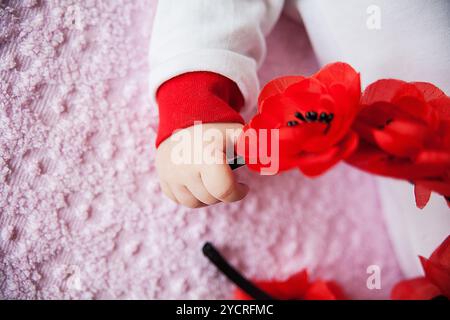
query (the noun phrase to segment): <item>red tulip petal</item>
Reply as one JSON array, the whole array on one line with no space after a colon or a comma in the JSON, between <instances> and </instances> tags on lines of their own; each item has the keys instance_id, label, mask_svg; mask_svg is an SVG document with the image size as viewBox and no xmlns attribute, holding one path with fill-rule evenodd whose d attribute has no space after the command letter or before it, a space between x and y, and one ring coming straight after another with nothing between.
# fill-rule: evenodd
<instances>
[{"instance_id":1,"label":"red tulip petal","mask_svg":"<svg viewBox=\"0 0 450 320\"><path fill-rule=\"evenodd\" d=\"M425 83L407 83L402 81L390 79L385 79L376 82L369 86L365 91L361 100L363 105L368 106L382 102L390 102L392 105L392 112L397 114L392 118L403 117L412 117L418 121L424 122L431 126L431 128L435 128L437 123L437 115L442 119L450 119L450 99L441 91L433 85Z\"/></svg>"},{"instance_id":2,"label":"red tulip petal","mask_svg":"<svg viewBox=\"0 0 450 320\"><path fill-rule=\"evenodd\" d=\"M422 209L425 207L429 200L431 195L431 190L428 189L419 184L415 184L414 193L415 194L416 206L421 209Z\"/></svg>"},{"instance_id":3,"label":"red tulip petal","mask_svg":"<svg viewBox=\"0 0 450 320\"><path fill-rule=\"evenodd\" d=\"M277 132L272 130L266 130L258 128L252 128L247 125L244 127L243 134L240 135L237 145L236 152L245 159L247 166L250 170L261 172L264 168L264 174L273 174L293 168L297 166L297 158L299 157L302 147L302 143L307 140L309 134L313 133L314 124L307 124L308 128L301 129L282 127ZM278 132L278 137L272 136ZM274 142L279 145L273 145ZM275 138L277 140L271 141Z\"/></svg>"},{"instance_id":4,"label":"red tulip petal","mask_svg":"<svg viewBox=\"0 0 450 320\"><path fill-rule=\"evenodd\" d=\"M430 125L434 124L435 126L436 120L435 111L431 107L431 106L424 101L422 97L418 98L419 97L407 96L401 96L394 99L392 103L402 114L409 115L414 118L418 121L426 123Z\"/></svg>"},{"instance_id":5,"label":"red tulip petal","mask_svg":"<svg viewBox=\"0 0 450 320\"><path fill-rule=\"evenodd\" d=\"M252 298L243 291L241 289L237 288L234 293L233 299L236 300L253 300Z\"/></svg>"},{"instance_id":6,"label":"red tulip petal","mask_svg":"<svg viewBox=\"0 0 450 320\"><path fill-rule=\"evenodd\" d=\"M315 111L319 112L320 102L321 97L327 94L326 89L318 80L312 78L308 78L292 85L286 89L284 95L289 98L295 101L297 111L305 112L310 111Z\"/></svg>"},{"instance_id":7,"label":"red tulip petal","mask_svg":"<svg viewBox=\"0 0 450 320\"><path fill-rule=\"evenodd\" d=\"M348 157L357 148L358 142L358 136L354 132L350 132L344 140L338 145L331 148L324 152L318 154L310 153L303 155L298 158L298 165L300 170L306 175L311 177L319 175L323 173L329 169L340 161Z\"/></svg>"},{"instance_id":8,"label":"red tulip petal","mask_svg":"<svg viewBox=\"0 0 450 320\"><path fill-rule=\"evenodd\" d=\"M395 285L391 293L391 298L394 300L428 300L432 299L437 296L441 295L441 290L424 277L423 277L402 281Z\"/></svg>"},{"instance_id":9,"label":"red tulip petal","mask_svg":"<svg viewBox=\"0 0 450 320\"><path fill-rule=\"evenodd\" d=\"M443 151L429 150L424 150L420 152L419 152L415 158L415 163L420 164L425 164L437 166L441 166L444 168L450 168L450 152Z\"/></svg>"},{"instance_id":10,"label":"red tulip petal","mask_svg":"<svg viewBox=\"0 0 450 320\"><path fill-rule=\"evenodd\" d=\"M277 123L282 126L286 126L287 121L292 120L296 120L295 113L298 108L295 102L291 99L283 95L274 95L264 100L260 107L260 112L259 114L272 119L272 121Z\"/></svg>"},{"instance_id":11,"label":"red tulip petal","mask_svg":"<svg viewBox=\"0 0 450 320\"><path fill-rule=\"evenodd\" d=\"M444 97L446 97L445 93L433 84L425 82L412 82L411 84L415 86L418 90L422 92L424 99L428 102L432 100Z\"/></svg>"},{"instance_id":12,"label":"red tulip petal","mask_svg":"<svg viewBox=\"0 0 450 320\"><path fill-rule=\"evenodd\" d=\"M257 157L255 158L248 155L243 155L238 153L245 158L246 167L251 170L266 175L271 175L276 174L280 172L292 169L297 167L297 156L284 156L277 159L270 159L265 163L265 158ZM275 162L278 161L278 163Z\"/></svg>"},{"instance_id":13,"label":"red tulip petal","mask_svg":"<svg viewBox=\"0 0 450 320\"><path fill-rule=\"evenodd\" d=\"M322 124L316 123L308 123L293 127L284 127L279 129L279 143L280 155L286 155L284 154L292 155L294 154L299 155L303 151L310 151L308 145L313 141L317 142L323 134L324 129Z\"/></svg>"},{"instance_id":14,"label":"red tulip petal","mask_svg":"<svg viewBox=\"0 0 450 320\"><path fill-rule=\"evenodd\" d=\"M330 126L329 135L336 138L336 142L343 138L342 137L346 135L354 121L357 115L360 111L359 96L354 99L350 97L347 89L341 84L334 84L329 88L330 94L333 98L335 103L334 110L334 119Z\"/></svg>"},{"instance_id":15,"label":"red tulip petal","mask_svg":"<svg viewBox=\"0 0 450 320\"><path fill-rule=\"evenodd\" d=\"M277 299L284 300L299 300L303 299L303 297L308 287L308 276L306 270L302 270L283 281L255 281L254 283L257 287L266 292L272 296ZM241 290L237 289L234 294L234 298L240 300L251 300L253 299Z\"/></svg>"},{"instance_id":16,"label":"red tulip petal","mask_svg":"<svg viewBox=\"0 0 450 320\"><path fill-rule=\"evenodd\" d=\"M272 80L265 85L260 93L259 97L258 98L258 106L261 106L262 102L266 99L270 97L284 92L287 87L304 79L304 77L300 76L284 76Z\"/></svg>"},{"instance_id":17,"label":"red tulip petal","mask_svg":"<svg viewBox=\"0 0 450 320\"><path fill-rule=\"evenodd\" d=\"M434 173L429 175L429 177L434 177L438 178L440 177L444 177L449 170L450 166L450 153L443 151L427 150L423 150L425 151L420 151L417 155L414 160L415 165L424 167L432 168L434 171Z\"/></svg>"},{"instance_id":18,"label":"red tulip petal","mask_svg":"<svg viewBox=\"0 0 450 320\"><path fill-rule=\"evenodd\" d=\"M408 180L416 180L425 179L430 177L443 175L443 166L415 163L407 159L398 158L394 158L385 152L363 140L361 140L357 149L346 161L350 164L362 170L376 174L390 177Z\"/></svg>"},{"instance_id":19,"label":"red tulip petal","mask_svg":"<svg viewBox=\"0 0 450 320\"><path fill-rule=\"evenodd\" d=\"M347 297L344 292L344 291L341 286L337 283L333 281L327 281L328 288L332 291L337 300L346 300L347 298Z\"/></svg>"},{"instance_id":20,"label":"red tulip petal","mask_svg":"<svg viewBox=\"0 0 450 320\"><path fill-rule=\"evenodd\" d=\"M392 79L381 79L369 85L364 91L360 102L364 105L369 105L380 102L391 102L400 87L404 85L406 82L400 80Z\"/></svg>"},{"instance_id":21,"label":"red tulip petal","mask_svg":"<svg viewBox=\"0 0 450 320\"><path fill-rule=\"evenodd\" d=\"M302 299L308 286L308 276L306 270L303 270L282 281L260 282L262 288L264 289L275 297L282 300L298 300Z\"/></svg>"},{"instance_id":22,"label":"red tulip petal","mask_svg":"<svg viewBox=\"0 0 450 320\"><path fill-rule=\"evenodd\" d=\"M318 280L318 281L313 282L307 290L305 296L305 300L341 300L346 299L340 288L336 283Z\"/></svg>"},{"instance_id":23,"label":"red tulip petal","mask_svg":"<svg viewBox=\"0 0 450 320\"><path fill-rule=\"evenodd\" d=\"M439 264L434 263L422 257L420 257L423 269L424 269L426 278L436 286L440 289L441 293L450 299L450 270Z\"/></svg>"},{"instance_id":24,"label":"red tulip petal","mask_svg":"<svg viewBox=\"0 0 450 320\"><path fill-rule=\"evenodd\" d=\"M429 259L423 257L419 257L423 268L424 269L426 278L439 288L444 295L450 298L450 236L447 236L445 240L438 246L431 255Z\"/></svg>"},{"instance_id":25,"label":"red tulip petal","mask_svg":"<svg viewBox=\"0 0 450 320\"><path fill-rule=\"evenodd\" d=\"M382 127L393 120L413 122L414 123L419 123L426 124L422 119L417 119L416 117L404 112L394 104L387 102L377 102L370 105L364 106L359 113L357 119L356 124L359 124L376 128Z\"/></svg>"},{"instance_id":26,"label":"red tulip petal","mask_svg":"<svg viewBox=\"0 0 450 320\"><path fill-rule=\"evenodd\" d=\"M441 120L445 120L449 121L450 119L450 98L447 96L439 98L430 101L429 103L433 108L434 109Z\"/></svg>"},{"instance_id":27,"label":"red tulip petal","mask_svg":"<svg viewBox=\"0 0 450 320\"><path fill-rule=\"evenodd\" d=\"M275 128L279 127L279 126L281 122L275 118L270 116L270 114L264 113L260 113L262 114L257 114L252 118L248 124L248 128L250 129L251 128L256 129L254 128L263 129L268 129Z\"/></svg>"},{"instance_id":28,"label":"red tulip petal","mask_svg":"<svg viewBox=\"0 0 450 320\"><path fill-rule=\"evenodd\" d=\"M311 77L315 78L324 84L328 87L332 86L334 84L339 83L343 84L346 88L352 99L359 99L361 92L360 77L358 73L349 65L345 63L341 62L335 62L337 63L332 63L325 66L318 72Z\"/></svg>"},{"instance_id":29,"label":"red tulip petal","mask_svg":"<svg viewBox=\"0 0 450 320\"><path fill-rule=\"evenodd\" d=\"M425 188L427 188L446 197L450 197L450 181L427 180L415 180L414 182L419 185L420 185Z\"/></svg>"},{"instance_id":30,"label":"red tulip petal","mask_svg":"<svg viewBox=\"0 0 450 320\"><path fill-rule=\"evenodd\" d=\"M440 265L450 271L450 236L447 236L445 240L439 245L439 247L434 250L429 259L432 263Z\"/></svg>"},{"instance_id":31,"label":"red tulip petal","mask_svg":"<svg viewBox=\"0 0 450 320\"><path fill-rule=\"evenodd\" d=\"M380 148L396 156L403 157L407 157L415 155L422 149L428 134L427 128L425 126L411 122L399 120L394 120L382 129L372 130L373 139Z\"/></svg>"},{"instance_id":32,"label":"red tulip petal","mask_svg":"<svg viewBox=\"0 0 450 320\"><path fill-rule=\"evenodd\" d=\"M432 123L434 119L434 114L433 110L425 101L422 92L412 84L407 83L403 81L391 79L382 79L368 86L364 92L361 101L363 105L368 106L380 103L389 103L393 109L398 109L398 111L392 110L392 112L401 112L402 115L412 117L419 121L423 121L427 123Z\"/></svg>"},{"instance_id":33,"label":"red tulip petal","mask_svg":"<svg viewBox=\"0 0 450 320\"><path fill-rule=\"evenodd\" d=\"M437 136L436 143L435 147L439 148L439 147L444 150L450 150L450 119L446 120L440 119L439 124L439 126ZM448 109L450 110L450 106Z\"/></svg>"},{"instance_id":34,"label":"red tulip petal","mask_svg":"<svg viewBox=\"0 0 450 320\"><path fill-rule=\"evenodd\" d=\"M392 98L391 102L395 103L395 101L404 97L408 97L417 99L425 102L423 93L412 83L405 82L402 86L399 87L395 93L394 97Z\"/></svg>"}]
</instances>

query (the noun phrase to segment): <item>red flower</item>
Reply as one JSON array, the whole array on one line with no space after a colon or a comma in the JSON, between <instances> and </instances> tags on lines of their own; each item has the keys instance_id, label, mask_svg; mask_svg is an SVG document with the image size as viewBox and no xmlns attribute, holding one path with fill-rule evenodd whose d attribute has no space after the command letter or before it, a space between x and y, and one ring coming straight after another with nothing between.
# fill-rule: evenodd
<instances>
[{"instance_id":1,"label":"red flower","mask_svg":"<svg viewBox=\"0 0 450 320\"><path fill-rule=\"evenodd\" d=\"M304 270L295 274L284 281L254 281L255 285L275 298L282 300L344 300L346 298L341 289L335 282L318 280L313 282L309 282L307 272L308 271ZM234 297L237 300L253 300L240 289L236 289Z\"/></svg>"},{"instance_id":2,"label":"red flower","mask_svg":"<svg viewBox=\"0 0 450 320\"><path fill-rule=\"evenodd\" d=\"M450 300L450 235L444 241L432 254L428 260L419 256L426 276L422 277L403 281L397 284L393 289L391 294L392 299L409 300L423 300L432 299L438 296L444 296Z\"/></svg>"},{"instance_id":3,"label":"red flower","mask_svg":"<svg viewBox=\"0 0 450 320\"><path fill-rule=\"evenodd\" d=\"M450 194L450 98L432 84L420 82L410 83L392 79L385 79L373 83L365 90L361 101L362 109L354 123L353 127L360 137L360 143L356 152L348 159L349 163L366 171L381 175L408 180L415 184L416 203L418 207L423 208L428 201L432 190L448 198Z\"/></svg>"},{"instance_id":4,"label":"red flower","mask_svg":"<svg viewBox=\"0 0 450 320\"><path fill-rule=\"evenodd\" d=\"M258 114L245 126L238 145L238 153L245 158L247 166L251 169L258 171L269 168L268 159L278 162L278 171L286 170L297 167L306 175L315 176L324 172L341 160L347 157L357 148L358 136L351 130L351 126L359 110L359 102L361 93L359 74L346 63L334 63L328 65L309 78L298 76L281 77L270 82L263 88L258 101ZM257 152L252 153L250 129L254 129L257 134ZM279 144L279 158L271 149L274 142ZM279 129L279 139L271 140L275 131L269 129ZM268 129L267 136L261 135L262 129Z\"/></svg>"}]
</instances>

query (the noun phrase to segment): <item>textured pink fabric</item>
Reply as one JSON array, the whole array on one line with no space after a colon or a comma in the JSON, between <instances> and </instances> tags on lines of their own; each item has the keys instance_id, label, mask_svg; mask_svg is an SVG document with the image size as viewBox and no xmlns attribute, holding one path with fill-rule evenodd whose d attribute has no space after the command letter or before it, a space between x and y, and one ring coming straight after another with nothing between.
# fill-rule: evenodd
<instances>
[{"instance_id":1,"label":"textured pink fabric","mask_svg":"<svg viewBox=\"0 0 450 320\"><path fill-rule=\"evenodd\" d=\"M245 201L229 205L223 204L193 212L175 205L161 195L153 165L155 132L157 127L157 108L149 104L147 53L155 2L150 0L78 1L6 1L0 8L0 299L33 298L131 298L229 298L233 288L203 257L200 250L204 241L209 240L216 244L232 262L248 276L261 278L284 277L306 266L313 277L332 278L341 283L352 298L386 298L391 287L401 276L384 227L373 178L343 165L318 179L308 180L295 171L274 177L260 177L241 168L237 174L253 188ZM317 69L311 50L300 26L284 17L269 38L269 53L261 74L262 84L274 76L289 73L311 73ZM382 271L382 290L366 289L366 267L378 264Z\"/></svg>"}]
</instances>

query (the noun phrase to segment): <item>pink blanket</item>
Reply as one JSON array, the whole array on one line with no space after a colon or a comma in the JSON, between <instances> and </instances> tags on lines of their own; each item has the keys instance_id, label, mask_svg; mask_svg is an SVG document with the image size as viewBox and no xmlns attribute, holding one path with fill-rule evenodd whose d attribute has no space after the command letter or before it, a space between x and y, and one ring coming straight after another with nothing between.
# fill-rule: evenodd
<instances>
[{"instance_id":1,"label":"pink blanket","mask_svg":"<svg viewBox=\"0 0 450 320\"><path fill-rule=\"evenodd\" d=\"M236 267L251 278L283 278L303 268L308 268L312 278L334 279L340 283L351 298L387 298L391 288L401 275L383 223L373 178L343 165L315 181L306 179L297 171L274 177L262 177L241 168L237 175L251 186L252 192L244 201L193 211L177 206L162 196L153 165L155 131L157 127L156 107L149 104L147 55L155 0L76 1L73 6L66 1L6 1L0 12L0 299L85 299L226 298L231 296L233 287L201 254L201 247L205 240L212 241ZM262 83L278 75L290 73L310 73L318 69L308 39L297 36L305 30L301 26L283 17L268 39L268 57L260 73ZM370 290L366 287L367 269L371 264L381 267L381 290Z\"/></svg>"}]
</instances>

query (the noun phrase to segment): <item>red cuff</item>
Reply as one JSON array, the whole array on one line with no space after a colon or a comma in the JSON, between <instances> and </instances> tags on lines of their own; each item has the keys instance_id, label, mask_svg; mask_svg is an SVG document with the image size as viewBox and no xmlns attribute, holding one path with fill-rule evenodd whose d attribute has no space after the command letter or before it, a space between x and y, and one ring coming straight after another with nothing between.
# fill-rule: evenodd
<instances>
[{"instance_id":1,"label":"red cuff","mask_svg":"<svg viewBox=\"0 0 450 320\"><path fill-rule=\"evenodd\" d=\"M200 121L204 123L223 122L232 122L244 124L244 121L238 112L244 103L243 97L237 85L231 80L221 75L215 73L202 71L182 74L171 79L162 84L158 89L156 98L158 103L159 111L159 124L158 135L156 141L156 147L172 134L174 130L188 127L193 125L195 121Z\"/></svg>"}]
</instances>

